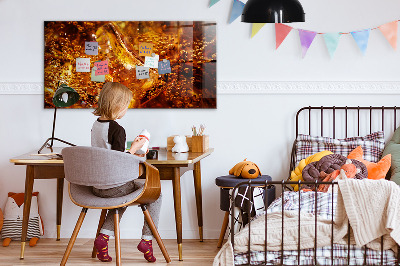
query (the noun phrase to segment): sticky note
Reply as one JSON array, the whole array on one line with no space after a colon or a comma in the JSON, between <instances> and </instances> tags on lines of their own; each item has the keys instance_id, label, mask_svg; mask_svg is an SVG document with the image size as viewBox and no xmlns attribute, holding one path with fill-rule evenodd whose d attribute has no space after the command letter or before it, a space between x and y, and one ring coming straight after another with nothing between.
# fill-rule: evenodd
<instances>
[{"instance_id":1,"label":"sticky note","mask_svg":"<svg viewBox=\"0 0 400 266\"><path fill-rule=\"evenodd\" d=\"M96 75L95 73L97 69L96 65L95 67L92 68L91 75L91 81L96 82L105 82L105 75Z\"/></svg>"},{"instance_id":2,"label":"sticky note","mask_svg":"<svg viewBox=\"0 0 400 266\"><path fill-rule=\"evenodd\" d=\"M158 64L158 73L161 74L166 74L171 73L171 70L170 61L165 59L163 61L159 61Z\"/></svg>"},{"instance_id":3,"label":"sticky note","mask_svg":"<svg viewBox=\"0 0 400 266\"><path fill-rule=\"evenodd\" d=\"M143 43L139 43L139 56L151 56L153 52L153 44L151 43L147 43L141 42Z\"/></svg>"},{"instance_id":4,"label":"sticky note","mask_svg":"<svg viewBox=\"0 0 400 266\"><path fill-rule=\"evenodd\" d=\"M94 63L94 66L98 68L97 69L95 73L95 75L104 75L109 74L108 62L106 59L105 61L101 61L97 62Z\"/></svg>"},{"instance_id":5,"label":"sticky note","mask_svg":"<svg viewBox=\"0 0 400 266\"><path fill-rule=\"evenodd\" d=\"M98 42L85 42L85 53L88 55L98 55Z\"/></svg>"},{"instance_id":6,"label":"sticky note","mask_svg":"<svg viewBox=\"0 0 400 266\"><path fill-rule=\"evenodd\" d=\"M144 66L146 67L153 68L158 68L158 65L159 55L156 55L152 56L146 56L145 58L145 62Z\"/></svg>"},{"instance_id":7,"label":"sticky note","mask_svg":"<svg viewBox=\"0 0 400 266\"><path fill-rule=\"evenodd\" d=\"M76 72L90 72L90 58L76 58Z\"/></svg>"},{"instance_id":8,"label":"sticky note","mask_svg":"<svg viewBox=\"0 0 400 266\"><path fill-rule=\"evenodd\" d=\"M139 79L148 79L149 77L149 69L148 67L140 66L136 66L136 78Z\"/></svg>"}]
</instances>

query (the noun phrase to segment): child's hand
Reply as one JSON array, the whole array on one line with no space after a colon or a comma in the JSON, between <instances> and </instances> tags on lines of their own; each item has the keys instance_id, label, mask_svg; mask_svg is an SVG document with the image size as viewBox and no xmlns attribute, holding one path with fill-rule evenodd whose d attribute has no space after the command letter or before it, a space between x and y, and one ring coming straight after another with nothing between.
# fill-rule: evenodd
<instances>
[{"instance_id":1,"label":"child's hand","mask_svg":"<svg viewBox=\"0 0 400 266\"><path fill-rule=\"evenodd\" d=\"M137 153L133 154L139 157L145 157L149 151L149 150L148 148L145 154L135 154Z\"/></svg>"},{"instance_id":2,"label":"child's hand","mask_svg":"<svg viewBox=\"0 0 400 266\"><path fill-rule=\"evenodd\" d=\"M134 141L133 141L129 150L129 151L131 154L135 154L136 152L137 151L144 145L147 140L144 138L142 138L136 137Z\"/></svg>"}]
</instances>

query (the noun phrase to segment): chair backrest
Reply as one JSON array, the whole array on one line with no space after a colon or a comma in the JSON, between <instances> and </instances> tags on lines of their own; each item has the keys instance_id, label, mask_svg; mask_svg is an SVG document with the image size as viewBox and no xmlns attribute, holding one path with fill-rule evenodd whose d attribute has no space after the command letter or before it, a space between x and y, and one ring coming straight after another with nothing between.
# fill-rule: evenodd
<instances>
[{"instance_id":1,"label":"chair backrest","mask_svg":"<svg viewBox=\"0 0 400 266\"><path fill-rule=\"evenodd\" d=\"M63 148L62 153L64 164L65 179L72 183L80 185L101 187L104 186L116 186L120 185L139 177L139 163L144 161L144 158L143 158L119 151L110 150L103 148L91 147L76 146L72 147Z\"/></svg>"}]
</instances>

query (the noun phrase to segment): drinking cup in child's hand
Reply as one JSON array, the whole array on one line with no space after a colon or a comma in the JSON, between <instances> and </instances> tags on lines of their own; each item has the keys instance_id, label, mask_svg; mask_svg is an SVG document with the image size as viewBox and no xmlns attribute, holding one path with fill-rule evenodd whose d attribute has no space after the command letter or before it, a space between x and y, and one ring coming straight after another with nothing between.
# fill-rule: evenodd
<instances>
[{"instance_id":1,"label":"drinking cup in child's hand","mask_svg":"<svg viewBox=\"0 0 400 266\"><path fill-rule=\"evenodd\" d=\"M137 137L136 137L133 142L132 141L131 147L129 151L130 153L135 154L137 150L138 150L144 145L147 140L145 138Z\"/></svg>"},{"instance_id":2,"label":"drinking cup in child's hand","mask_svg":"<svg viewBox=\"0 0 400 266\"><path fill-rule=\"evenodd\" d=\"M134 153L134 155L141 157L144 157L148 154L149 150L148 148L146 152L147 153L141 154Z\"/></svg>"}]
</instances>

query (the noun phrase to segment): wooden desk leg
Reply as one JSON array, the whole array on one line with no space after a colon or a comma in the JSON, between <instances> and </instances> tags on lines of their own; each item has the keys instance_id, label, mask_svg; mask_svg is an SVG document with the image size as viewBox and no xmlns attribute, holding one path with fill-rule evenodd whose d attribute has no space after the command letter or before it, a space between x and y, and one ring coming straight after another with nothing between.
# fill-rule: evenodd
<instances>
[{"instance_id":1,"label":"wooden desk leg","mask_svg":"<svg viewBox=\"0 0 400 266\"><path fill-rule=\"evenodd\" d=\"M201 174L200 161L196 163L195 162L193 172L194 180L195 194L198 220L199 232L200 242L203 242L203 225L202 206L202 199L201 180Z\"/></svg>"},{"instance_id":2,"label":"wooden desk leg","mask_svg":"<svg viewBox=\"0 0 400 266\"><path fill-rule=\"evenodd\" d=\"M31 203L32 193L34 181L34 166L30 165L27 165L26 172L25 188L24 199L23 220L22 224L21 243L21 250L20 259L24 259L24 254L26 242L29 218Z\"/></svg>"},{"instance_id":3,"label":"wooden desk leg","mask_svg":"<svg viewBox=\"0 0 400 266\"><path fill-rule=\"evenodd\" d=\"M173 184L174 205L175 213L176 226L177 236L178 249L179 257L179 261L182 261L182 222L181 201L181 197L180 176L180 168L178 167L174 167L173 170L174 171Z\"/></svg>"},{"instance_id":4,"label":"wooden desk leg","mask_svg":"<svg viewBox=\"0 0 400 266\"><path fill-rule=\"evenodd\" d=\"M64 178L58 178L57 181L57 222L57 241L60 241L60 234L61 224L62 212L63 194L64 182Z\"/></svg>"},{"instance_id":5,"label":"wooden desk leg","mask_svg":"<svg viewBox=\"0 0 400 266\"><path fill-rule=\"evenodd\" d=\"M226 211L225 214L221 229L219 240L216 247L221 248L224 238L228 224L229 220L229 215L230 215L229 211Z\"/></svg>"}]
</instances>

